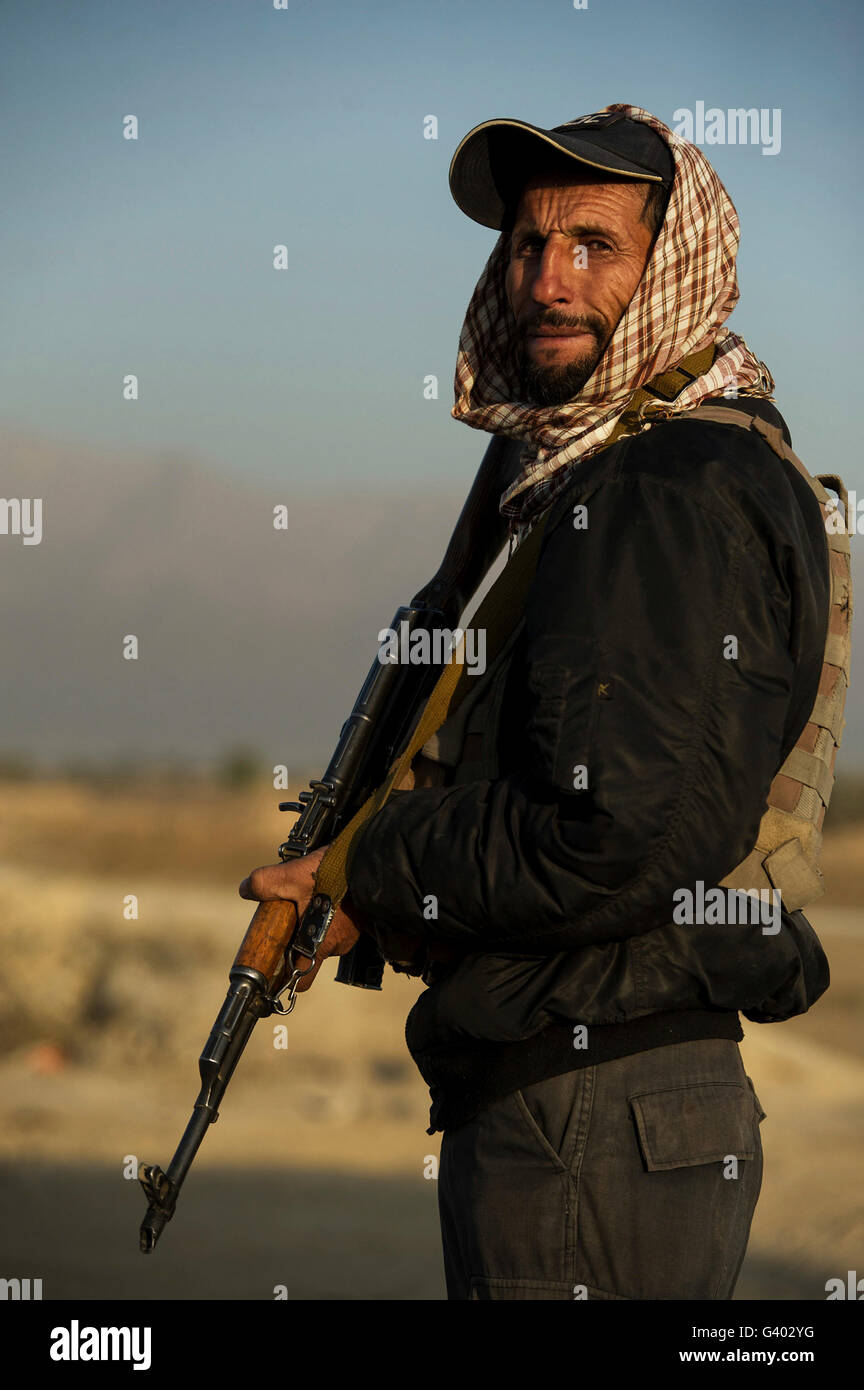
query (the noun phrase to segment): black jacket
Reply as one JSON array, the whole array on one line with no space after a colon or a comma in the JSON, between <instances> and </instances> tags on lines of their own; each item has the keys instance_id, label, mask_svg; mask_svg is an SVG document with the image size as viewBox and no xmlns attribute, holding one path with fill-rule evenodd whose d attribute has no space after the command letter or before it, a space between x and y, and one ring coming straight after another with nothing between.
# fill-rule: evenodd
<instances>
[{"instance_id":1,"label":"black jacket","mask_svg":"<svg viewBox=\"0 0 864 1390\"><path fill-rule=\"evenodd\" d=\"M683 417L619 442L573 469L572 480L553 505L510 666L496 737L498 764L494 777L399 794L372 819L359 842L348 885L353 902L372 922L457 942L467 953L463 963L422 994L408 1021L408 1045L433 1091L435 1128L459 1122L490 1099L544 1075L692 1036L742 1036L736 1011L761 1021L802 1013L827 986L827 963L806 918L784 912L782 928L670 925L675 890L717 884L753 847L771 781L804 727L815 697L823 658L830 590L826 537L819 505L804 479L751 431ZM586 1056L573 1050L573 1025L592 1027ZM784 423L771 405L746 402L771 423ZM574 528L574 506L587 507L587 528ZM432 894L438 918L423 914Z\"/></svg>"}]
</instances>

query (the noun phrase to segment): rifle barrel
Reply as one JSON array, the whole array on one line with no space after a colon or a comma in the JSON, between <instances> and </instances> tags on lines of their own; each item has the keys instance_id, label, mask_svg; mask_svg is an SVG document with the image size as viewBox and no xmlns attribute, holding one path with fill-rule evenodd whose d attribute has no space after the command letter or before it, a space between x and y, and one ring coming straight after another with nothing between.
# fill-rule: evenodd
<instances>
[{"instance_id":1,"label":"rifle barrel","mask_svg":"<svg viewBox=\"0 0 864 1390\"><path fill-rule=\"evenodd\" d=\"M208 1129L218 1118L218 1109L221 1099L261 1013L262 991L246 972L232 971L232 985L199 1059L199 1069L202 1085L191 1116L166 1173L156 1165L140 1164L138 1177L149 1203L139 1234L139 1246L143 1254L152 1252L164 1227L173 1216L181 1187Z\"/></svg>"}]
</instances>

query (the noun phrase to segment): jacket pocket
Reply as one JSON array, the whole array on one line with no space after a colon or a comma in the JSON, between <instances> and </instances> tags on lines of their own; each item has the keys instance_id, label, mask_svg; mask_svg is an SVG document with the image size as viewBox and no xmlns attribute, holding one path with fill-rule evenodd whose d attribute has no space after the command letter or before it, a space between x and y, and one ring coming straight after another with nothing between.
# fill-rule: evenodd
<instances>
[{"instance_id":1,"label":"jacket pocket","mask_svg":"<svg viewBox=\"0 0 864 1390\"><path fill-rule=\"evenodd\" d=\"M703 1083L632 1095L628 1098L637 1131L644 1166L649 1171L664 1171L682 1167L722 1162L730 1157L754 1159L759 1148L757 1108L761 1110L752 1089L736 1083Z\"/></svg>"},{"instance_id":2,"label":"jacket pocket","mask_svg":"<svg viewBox=\"0 0 864 1390\"><path fill-rule=\"evenodd\" d=\"M544 770L559 786L561 777L566 775L566 769L561 766L560 747L562 726L568 693L572 680L572 674L566 667L540 662L529 667L527 674L529 701L525 730L532 766Z\"/></svg>"}]
</instances>

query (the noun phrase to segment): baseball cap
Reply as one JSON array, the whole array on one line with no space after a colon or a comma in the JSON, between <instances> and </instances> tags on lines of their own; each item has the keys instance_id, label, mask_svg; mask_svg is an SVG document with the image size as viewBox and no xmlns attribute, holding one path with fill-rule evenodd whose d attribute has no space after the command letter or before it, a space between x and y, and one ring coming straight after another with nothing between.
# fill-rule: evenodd
<instances>
[{"instance_id":1,"label":"baseball cap","mask_svg":"<svg viewBox=\"0 0 864 1390\"><path fill-rule=\"evenodd\" d=\"M526 179L545 164L570 159L594 171L611 175L610 181L622 179L662 183L668 190L674 177L674 159L664 139L648 125L619 113L601 113L546 130L515 118L497 118L484 122L470 130L457 147L450 165L449 179L452 196L461 210L478 223L497 230L501 228L507 203L520 191Z\"/></svg>"}]
</instances>

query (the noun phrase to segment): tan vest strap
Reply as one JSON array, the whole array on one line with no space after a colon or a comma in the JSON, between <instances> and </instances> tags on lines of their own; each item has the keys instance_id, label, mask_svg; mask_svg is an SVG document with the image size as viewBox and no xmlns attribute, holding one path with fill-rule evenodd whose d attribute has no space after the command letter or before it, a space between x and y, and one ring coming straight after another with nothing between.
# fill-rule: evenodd
<instances>
[{"instance_id":1,"label":"tan vest strap","mask_svg":"<svg viewBox=\"0 0 864 1390\"><path fill-rule=\"evenodd\" d=\"M824 660L829 664L840 668L844 673L848 683L850 675L851 653L848 639L841 635L830 633L826 640Z\"/></svg>"},{"instance_id":2,"label":"tan vest strap","mask_svg":"<svg viewBox=\"0 0 864 1390\"><path fill-rule=\"evenodd\" d=\"M796 745L785 760L782 767L782 775L813 789L818 792L823 802L828 805L834 780L833 774L827 765L816 755L804 751L800 746Z\"/></svg>"},{"instance_id":3,"label":"tan vest strap","mask_svg":"<svg viewBox=\"0 0 864 1390\"><path fill-rule=\"evenodd\" d=\"M834 537L831 531L826 527L830 549L849 552L850 519L848 509L848 493L842 478L833 474L820 474L816 476L823 487L829 487L838 494L842 508L842 515L846 522L845 532L838 529L836 534L841 540L845 540L846 544L832 545Z\"/></svg>"},{"instance_id":4,"label":"tan vest strap","mask_svg":"<svg viewBox=\"0 0 864 1390\"><path fill-rule=\"evenodd\" d=\"M840 744L845 726L845 720L843 716L848 679L844 669L823 665L823 676L810 718L811 722L830 732L836 743ZM829 679L836 670L836 675L830 689L822 689L827 686L826 673Z\"/></svg>"},{"instance_id":5,"label":"tan vest strap","mask_svg":"<svg viewBox=\"0 0 864 1390\"><path fill-rule=\"evenodd\" d=\"M793 837L764 857L763 867L774 888L779 890L783 905L790 911L795 911L824 893L824 882L820 869L809 860L799 839Z\"/></svg>"},{"instance_id":6,"label":"tan vest strap","mask_svg":"<svg viewBox=\"0 0 864 1390\"><path fill-rule=\"evenodd\" d=\"M831 602L844 606L848 606L851 590L851 566L849 553L832 552L830 557L831 561Z\"/></svg>"},{"instance_id":7,"label":"tan vest strap","mask_svg":"<svg viewBox=\"0 0 864 1390\"><path fill-rule=\"evenodd\" d=\"M830 610L819 688L806 728L774 778L753 851L722 881L724 886L743 889L770 885L780 890L782 901L789 910L798 910L825 891L819 864L822 822L834 783L834 764L845 724L843 713L850 668L852 593L848 525L848 496L842 479L832 474L813 478L786 440L781 429L748 412L708 403L673 418L700 418L756 431L779 457L792 463L816 495L823 516L830 569ZM827 491L829 487L838 494L843 509L839 510Z\"/></svg>"}]
</instances>

